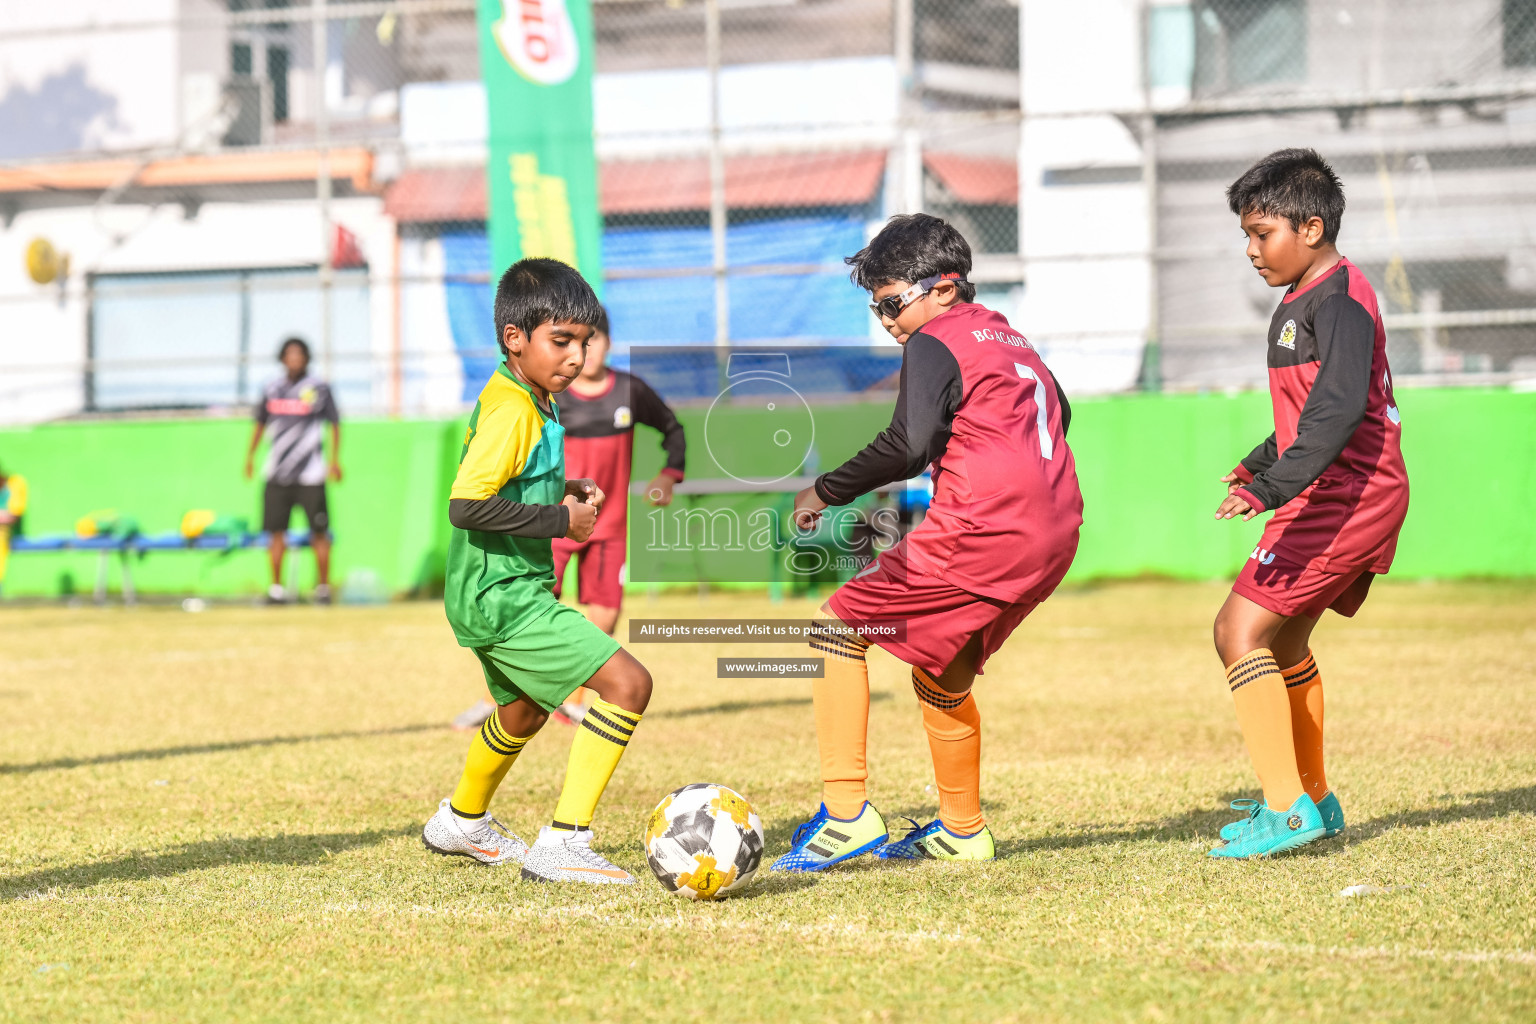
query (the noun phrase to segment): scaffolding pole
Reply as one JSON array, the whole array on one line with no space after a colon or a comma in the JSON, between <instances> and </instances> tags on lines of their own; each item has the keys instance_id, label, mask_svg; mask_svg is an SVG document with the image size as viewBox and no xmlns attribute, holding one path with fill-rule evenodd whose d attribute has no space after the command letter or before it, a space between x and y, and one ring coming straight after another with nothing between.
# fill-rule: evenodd
<instances>
[{"instance_id":1,"label":"scaffolding pole","mask_svg":"<svg viewBox=\"0 0 1536 1024\"><path fill-rule=\"evenodd\" d=\"M710 223L715 309L715 344L720 349L728 348L730 340L729 284L727 274L727 236L728 214L726 196L724 155L722 142L720 77L722 54L720 0L706 0L706 57L709 85L709 135Z\"/></svg>"},{"instance_id":2,"label":"scaffolding pole","mask_svg":"<svg viewBox=\"0 0 1536 1024\"><path fill-rule=\"evenodd\" d=\"M329 109L327 87L329 22L326 17L325 0L311 0L314 89L317 160L316 195L320 227L320 263L319 268L320 318L318 343L321 355L322 373L327 382L331 381L334 369L331 316L333 275L332 259L333 231L331 212L332 182L329 155Z\"/></svg>"}]
</instances>

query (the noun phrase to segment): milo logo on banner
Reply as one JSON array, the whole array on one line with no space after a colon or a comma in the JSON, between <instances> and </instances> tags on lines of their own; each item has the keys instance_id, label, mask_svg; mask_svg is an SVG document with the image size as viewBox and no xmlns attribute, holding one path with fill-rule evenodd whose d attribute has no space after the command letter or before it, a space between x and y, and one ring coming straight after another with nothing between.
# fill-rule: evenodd
<instances>
[{"instance_id":1,"label":"milo logo on banner","mask_svg":"<svg viewBox=\"0 0 1536 1024\"><path fill-rule=\"evenodd\" d=\"M492 32L502 53L510 64L526 79L539 85L557 85L570 79L578 67L580 56L578 37L565 0L502 0L502 17L495 22Z\"/></svg>"}]
</instances>

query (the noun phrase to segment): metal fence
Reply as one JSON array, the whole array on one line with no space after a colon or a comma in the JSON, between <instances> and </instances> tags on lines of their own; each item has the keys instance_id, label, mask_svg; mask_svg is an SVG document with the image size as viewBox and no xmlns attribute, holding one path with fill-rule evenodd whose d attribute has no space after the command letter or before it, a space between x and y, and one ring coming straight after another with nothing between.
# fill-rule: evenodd
<instances>
[{"instance_id":1,"label":"metal fence","mask_svg":"<svg viewBox=\"0 0 1536 1024\"><path fill-rule=\"evenodd\" d=\"M1389 354L1398 379L1453 382L1496 381L1536 376L1536 4L1525 0L1476 0L1453 4L1414 0L1367 4L1242 0L1207 0L1185 8L1155 7L1149 10L1153 104L1160 100L1156 74L1181 56L1190 63L1188 88L1165 99L1157 114L1156 154L1159 327L1162 381L1174 385L1258 383L1262 367L1252 358L1275 298L1236 256L1231 219L1219 199L1221 189L1266 151L1283 146L1312 146L1325 155L1344 180L1348 202L1339 247L1365 272L1378 293L1389 330ZM1171 54L1158 26L1174 32L1181 17L1193 25L1193 54Z\"/></svg>"},{"instance_id":2,"label":"metal fence","mask_svg":"<svg viewBox=\"0 0 1536 1024\"><path fill-rule=\"evenodd\" d=\"M1251 161L1280 146L1315 145L1344 176L1349 199L1341 245L1381 294L1399 380L1510 381L1536 373L1536 0L1348 2L1304 0L594 0L597 132L606 279L618 359L634 345L868 345L879 333L841 264L889 214L920 209L951 219L973 243L980 294L1034 340L1073 392L1263 386L1261 336L1277 296L1252 278L1221 192ZM36 5L0 0L0 420L18 422L116 409L238 407L253 401L284 336L307 336L348 413L416 415L458 410L477 390L493 348L485 219L485 118L474 0L192 0Z\"/></svg>"}]
</instances>

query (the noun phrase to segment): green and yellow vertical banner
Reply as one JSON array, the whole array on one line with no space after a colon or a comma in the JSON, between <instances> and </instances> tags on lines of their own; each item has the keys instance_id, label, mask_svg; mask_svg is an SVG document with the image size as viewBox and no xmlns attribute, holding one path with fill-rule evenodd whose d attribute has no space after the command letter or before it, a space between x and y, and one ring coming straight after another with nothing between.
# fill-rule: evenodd
<instances>
[{"instance_id":1,"label":"green and yellow vertical banner","mask_svg":"<svg viewBox=\"0 0 1536 1024\"><path fill-rule=\"evenodd\" d=\"M488 107L488 222L493 274L497 277L512 263L524 257L552 257L576 266L602 295L601 226L593 132L593 33L589 0L478 0L482 68Z\"/></svg>"}]
</instances>

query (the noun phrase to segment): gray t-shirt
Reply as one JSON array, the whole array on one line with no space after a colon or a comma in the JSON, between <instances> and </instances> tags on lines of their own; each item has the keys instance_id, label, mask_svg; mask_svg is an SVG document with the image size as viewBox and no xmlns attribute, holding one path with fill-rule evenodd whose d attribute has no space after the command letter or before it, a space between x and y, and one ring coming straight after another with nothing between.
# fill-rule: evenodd
<instances>
[{"instance_id":1,"label":"gray t-shirt","mask_svg":"<svg viewBox=\"0 0 1536 1024\"><path fill-rule=\"evenodd\" d=\"M324 484L326 469L322 451L322 422L338 423L338 412L328 385L308 374L296 382L284 375L266 385L263 401L256 409L256 422L266 426L270 447L265 468L265 477L270 482L286 485L294 484L315 485Z\"/></svg>"}]
</instances>

